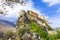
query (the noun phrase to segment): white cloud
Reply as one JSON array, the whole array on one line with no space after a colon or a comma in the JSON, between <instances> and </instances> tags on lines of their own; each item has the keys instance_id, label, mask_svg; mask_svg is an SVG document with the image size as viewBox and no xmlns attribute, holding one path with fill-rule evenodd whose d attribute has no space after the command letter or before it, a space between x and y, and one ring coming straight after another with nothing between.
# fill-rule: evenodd
<instances>
[{"instance_id":1,"label":"white cloud","mask_svg":"<svg viewBox=\"0 0 60 40\"><path fill-rule=\"evenodd\" d=\"M56 12L56 14L55 14L51 17L46 16L49 17L47 19L49 20L50 24L50 26L53 28L60 27L60 6ZM49 5L47 6L50 7L55 5L60 4L60 0L41 0Z\"/></svg>"},{"instance_id":2,"label":"white cloud","mask_svg":"<svg viewBox=\"0 0 60 40\"><path fill-rule=\"evenodd\" d=\"M59 13L60 15L60 8L58 8L57 13Z\"/></svg>"},{"instance_id":3,"label":"white cloud","mask_svg":"<svg viewBox=\"0 0 60 40\"><path fill-rule=\"evenodd\" d=\"M57 13L53 15L55 16L53 16L49 18L48 18L51 24L49 24L53 27L51 28L55 28L60 27L60 8L55 12Z\"/></svg>"},{"instance_id":4,"label":"white cloud","mask_svg":"<svg viewBox=\"0 0 60 40\"><path fill-rule=\"evenodd\" d=\"M3 4L4 5L0 5L1 9L2 10L7 13L9 15L4 16L0 15L0 19L11 21L15 18L16 20L18 17L18 12L21 10L26 10L24 11L31 10L39 14L40 15L41 15L40 11L34 7L34 3L30 0L24 5L22 5L18 3L15 3L15 2L10 5L11 6L7 5ZM2 6L3 6L3 7L2 8ZM4 8L5 8L5 9L4 10ZM6 11L7 11L8 12L6 12Z\"/></svg>"},{"instance_id":5,"label":"white cloud","mask_svg":"<svg viewBox=\"0 0 60 40\"><path fill-rule=\"evenodd\" d=\"M57 15L55 16L50 19L49 19L51 23L50 26L51 24L52 28L60 27L60 15Z\"/></svg>"},{"instance_id":6,"label":"white cloud","mask_svg":"<svg viewBox=\"0 0 60 40\"><path fill-rule=\"evenodd\" d=\"M10 14L5 16L0 15L0 19L2 19L10 21L15 23L16 19L17 21L18 16L18 12L21 10L26 10L24 11L31 10L39 14L40 15L44 15L47 21L48 20L49 22L49 19L52 24L50 24L53 28L56 27L60 27L60 20L59 22L60 18L59 20L60 16L58 15L59 16L55 16L51 18L41 13L42 12L34 7L34 3L30 0L28 0L30 1L26 3L28 4L23 5L25 6L18 4L20 3L15 3L14 5L14 3L10 5L12 6L9 6L4 4L1 6L3 6L7 9L4 10L3 7L1 7L0 5L1 10L3 10L4 12L8 11L7 14ZM49 5L50 6L54 5L60 2L59 0L43 0L43 2L47 2ZM55 1L56 1L56 2L55 3ZM12 7L12 8L11 9L11 7Z\"/></svg>"},{"instance_id":7,"label":"white cloud","mask_svg":"<svg viewBox=\"0 0 60 40\"><path fill-rule=\"evenodd\" d=\"M48 5L49 7L57 4L60 4L60 0L41 0L44 2L48 3Z\"/></svg>"},{"instance_id":8,"label":"white cloud","mask_svg":"<svg viewBox=\"0 0 60 40\"><path fill-rule=\"evenodd\" d=\"M8 17L17 16L19 11L22 10L26 10L24 11L31 10L35 12L40 13L40 11L38 9L34 8L34 3L30 0L24 5L22 5L18 3L12 3L11 6L6 5L4 4L0 6L1 7L1 11L2 10L8 14L10 14L5 16ZM2 7L3 5L4 7ZM12 7L12 8L11 9L11 7ZM5 8L5 11L4 9ZM9 12L6 12L7 11Z\"/></svg>"}]
</instances>

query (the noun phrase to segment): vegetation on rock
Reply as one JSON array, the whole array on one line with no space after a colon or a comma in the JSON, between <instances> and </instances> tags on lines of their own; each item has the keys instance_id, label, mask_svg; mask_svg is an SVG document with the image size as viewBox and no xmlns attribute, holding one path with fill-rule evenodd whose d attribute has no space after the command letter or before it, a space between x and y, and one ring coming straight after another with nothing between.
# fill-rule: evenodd
<instances>
[{"instance_id":1,"label":"vegetation on rock","mask_svg":"<svg viewBox=\"0 0 60 40\"><path fill-rule=\"evenodd\" d=\"M58 40L60 37L60 31L57 31L57 35L55 31L55 34L52 33L54 33L53 31L50 35L48 32L48 31L53 30L50 26L51 25L47 24L45 19L41 19L38 17L37 16L39 15L35 14L36 13L31 11L25 12L24 9L21 13L21 14L18 19L16 23L16 32L9 31L9 30L5 32L4 32L3 36L0 37L0 40ZM33 16L32 14L33 12ZM35 16L36 16L36 17L35 18Z\"/></svg>"}]
</instances>

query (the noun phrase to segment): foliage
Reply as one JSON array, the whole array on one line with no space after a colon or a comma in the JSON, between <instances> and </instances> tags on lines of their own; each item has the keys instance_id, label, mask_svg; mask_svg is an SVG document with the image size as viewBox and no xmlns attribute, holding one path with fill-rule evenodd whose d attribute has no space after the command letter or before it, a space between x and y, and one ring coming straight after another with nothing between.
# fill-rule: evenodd
<instances>
[{"instance_id":1,"label":"foliage","mask_svg":"<svg viewBox=\"0 0 60 40\"><path fill-rule=\"evenodd\" d=\"M29 32L29 28L27 27L26 26L25 24L23 28L19 28L18 31L18 36L20 40L21 40L21 38L26 31Z\"/></svg>"},{"instance_id":2,"label":"foliage","mask_svg":"<svg viewBox=\"0 0 60 40\"><path fill-rule=\"evenodd\" d=\"M0 38L0 40L6 40L4 38Z\"/></svg>"},{"instance_id":3,"label":"foliage","mask_svg":"<svg viewBox=\"0 0 60 40\"><path fill-rule=\"evenodd\" d=\"M33 23L35 22L31 22L31 27L30 31L32 32L36 32L37 33L43 38L45 38L47 36L47 32L45 30L44 32L44 27L41 26L41 28L37 25Z\"/></svg>"},{"instance_id":4,"label":"foliage","mask_svg":"<svg viewBox=\"0 0 60 40\"><path fill-rule=\"evenodd\" d=\"M39 34L42 38L46 38L47 34L47 30L46 32L44 26L39 27L38 25L34 24L34 22L31 22L30 24L30 28L26 27L26 26L25 24L23 28L19 28L18 31L18 35L21 40L22 35L27 31L28 32L35 33Z\"/></svg>"},{"instance_id":5,"label":"foliage","mask_svg":"<svg viewBox=\"0 0 60 40\"><path fill-rule=\"evenodd\" d=\"M57 36L55 35L49 35L48 38L48 40L57 40Z\"/></svg>"},{"instance_id":6,"label":"foliage","mask_svg":"<svg viewBox=\"0 0 60 40\"><path fill-rule=\"evenodd\" d=\"M48 30L54 30L50 27L52 26L46 25L48 26Z\"/></svg>"},{"instance_id":7,"label":"foliage","mask_svg":"<svg viewBox=\"0 0 60 40\"><path fill-rule=\"evenodd\" d=\"M47 40L47 38L42 38L42 40Z\"/></svg>"},{"instance_id":8,"label":"foliage","mask_svg":"<svg viewBox=\"0 0 60 40\"><path fill-rule=\"evenodd\" d=\"M2 32L0 32L0 38L2 38L4 33Z\"/></svg>"},{"instance_id":9,"label":"foliage","mask_svg":"<svg viewBox=\"0 0 60 40\"><path fill-rule=\"evenodd\" d=\"M46 24L46 20L42 20L42 23L44 23L48 26L48 30L52 30L51 26L48 25L50 24Z\"/></svg>"},{"instance_id":10,"label":"foliage","mask_svg":"<svg viewBox=\"0 0 60 40\"><path fill-rule=\"evenodd\" d=\"M57 37L59 40L60 36L60 31L57 31Z\"/></svg>"},{"instance_id":11,"label":"foliage","mask_svg":"<svg viewBox=\"0 0 60 40\"><path fill-rule=\"evenodd\" d=\"M4 35L5 40L6 39L10 38L14 35L16 35L11 31L9 30L5 32Z\"/></svg>"},{"instance_id":12,"label":"foliage","mask_svg":"<svg viewBox=\"0 0 60 40\"><path fill-rule=\"evenodd\" d=\"M13 31L8 30L4 32L3 37L0 38L0 40L7 40L8 38L12 38L13 35L14 37L15 33L11 32Z\"/></svg>"}]
</instances>

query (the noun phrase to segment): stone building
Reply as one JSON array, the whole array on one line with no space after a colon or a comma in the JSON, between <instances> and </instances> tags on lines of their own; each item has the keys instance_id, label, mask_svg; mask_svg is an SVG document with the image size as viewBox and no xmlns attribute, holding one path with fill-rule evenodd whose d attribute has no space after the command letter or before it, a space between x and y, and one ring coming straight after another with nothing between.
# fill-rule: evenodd
<instances>
[{"instance_id":1,"label":"stone building","mask_svg":"<svg viewBox=\"0 0 60 40\"><path fill-rule=\"evenodd\" d=\"M37 17L38 17L38 14L32 11L27 11L27 12L30 16Z\"/></svg>"},{"instance_id":2,"label":"stone building","mask_svg":"<svg viewBox=\"0 0 60 40\"><path fill-rule=\"evenodd\" d=\"M32 11L27 11L27 17L31 20L37 20L38 16L38 14Z\"/></svg>"},{"instance_id":3,"label":"stone building","mask_svg":"<svg viewBox=\"0 0 60 40\"><path fill-rule=\"evenodd\" d=\"M40 19L44 20L46 18L42 15L41 14Z\"/></svg>"}]
</instances>

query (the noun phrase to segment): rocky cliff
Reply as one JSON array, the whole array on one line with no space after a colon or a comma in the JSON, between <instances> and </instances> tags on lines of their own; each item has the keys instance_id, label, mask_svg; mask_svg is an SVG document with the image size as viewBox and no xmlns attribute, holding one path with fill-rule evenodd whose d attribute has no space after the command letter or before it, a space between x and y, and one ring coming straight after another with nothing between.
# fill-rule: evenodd
<instances>
[{"instance_id":1,"label":"rocky cliff","mask_svg":"<svg viewBox=\"0 0 60 40\"><path fill-rule=\"evenodd\" d=\"M36 14L35 12L29 10L26 12L23 10L22 10L18 13L20 14L17 21L16 26L17 31L17 35L20 35L17 37L20 37L20 40L42 40L40 39L47 36L47 31L52 29L48 24L48 23L44 18L42 15L39 19L37 12Z\"/></svg>"}]
</instances>

